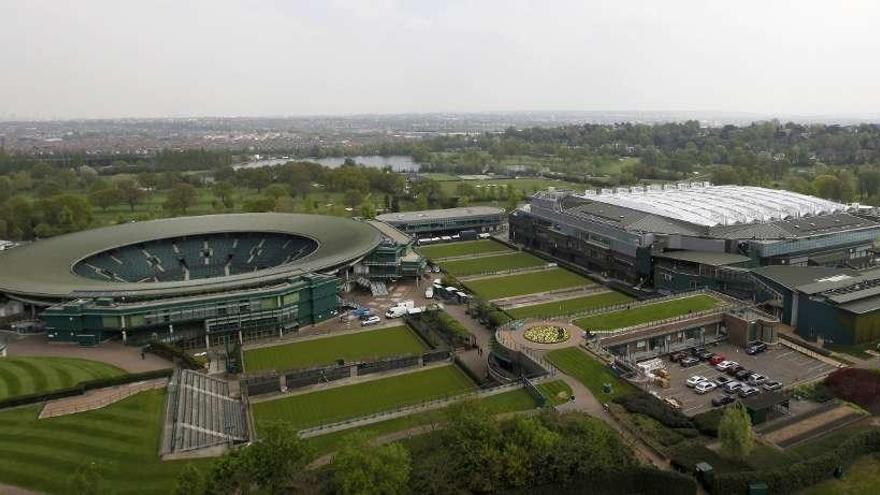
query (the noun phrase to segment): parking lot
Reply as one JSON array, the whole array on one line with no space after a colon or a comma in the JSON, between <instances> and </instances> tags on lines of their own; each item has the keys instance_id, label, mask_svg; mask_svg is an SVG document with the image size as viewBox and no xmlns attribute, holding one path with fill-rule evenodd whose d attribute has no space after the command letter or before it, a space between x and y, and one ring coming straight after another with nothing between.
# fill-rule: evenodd
<instances>
[{"instance_id":1,"label":"parking lot","mask_svg":"<svg viewBox=\"0 0 880 495\"><path fill-rule=\"evenodd\" d=\"M707 348L711 352L722 353L726 358L767 377L771 380L781 381L786 390L796 385L823 377L835 369L833 366L780 345L756 355L747 355L743 349L726 343ZM691 416L712 409L711 399L725 394L718 388L702 395L686 385L686 381L690 376L699 375L711 380L726 374L704 361L694 366L683 368L677 363L669 362L668 355L663 358L670 375L670 387L666 389L651 385L648 390L655 392L664 398L672 396L682 404L682 412Z\"/></svg>"}]
</instances>

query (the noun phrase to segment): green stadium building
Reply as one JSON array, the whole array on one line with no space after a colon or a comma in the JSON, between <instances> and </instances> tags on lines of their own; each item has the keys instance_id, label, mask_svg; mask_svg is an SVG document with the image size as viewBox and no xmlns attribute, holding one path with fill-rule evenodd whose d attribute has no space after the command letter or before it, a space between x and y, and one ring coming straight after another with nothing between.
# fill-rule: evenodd
<instances>
[{"instance_id":1,"label":"green stadium building","mask_svg":"<svg viewBox=\"0 0 880 495\"><path fill-rule=\"evenodd\" d=\"M352 288L351 280L371 277L368 260L382 259L384 269L401 277L422 275L425 261L419 257L410 260L406 245L389 250L386 235L369 223L334 217L311 215L264 213L175 218L127 224L58 236L0 253L0 293L40 314L50 340L93 344L115 337L133 345L152 340L173 342L190 349L276 336L328 319L337 313L340 290Z\"/></svg>"}]
</instances>

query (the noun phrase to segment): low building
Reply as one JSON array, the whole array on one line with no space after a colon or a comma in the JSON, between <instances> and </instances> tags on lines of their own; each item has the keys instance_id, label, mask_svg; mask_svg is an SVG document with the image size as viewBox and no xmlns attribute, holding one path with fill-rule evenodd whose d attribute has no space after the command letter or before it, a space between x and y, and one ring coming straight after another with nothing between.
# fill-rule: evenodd
<instances>
[{"instance_id":1,"label":"low building","mask_svg":"<svg viewBox=\"0 0 880 495\"><path fill-rule=\"evenodd\" d=\"M806 340L849 345L873 341L880 338L880 269L860 271L850 269L819 267L794 267L772 266L753 270L756 281L756 298L785 323L795 328L796 333Z\"/></svg>"},{"instance_id":2,"label":"low building","mask_svg":"<svg viewBox=\"0 0 880 495\"><path fill-rule=\"evenodd\" d=\"M432 235L451 235L467 230L472 230L478 232L494 232L502 229L505 221L505 211L499 208L483 206L453 208L380 214L377 219L409 235L421 237Z\"/></svg>"}]
</instances>

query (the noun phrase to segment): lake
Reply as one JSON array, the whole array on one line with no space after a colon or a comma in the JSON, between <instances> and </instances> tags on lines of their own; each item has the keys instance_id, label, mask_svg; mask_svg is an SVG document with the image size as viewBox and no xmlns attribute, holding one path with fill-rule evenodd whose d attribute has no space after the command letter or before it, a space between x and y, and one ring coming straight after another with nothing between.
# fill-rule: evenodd
<instances>
[{"instance_id":1,"label":"lake","mask_svg":"<svg viewBox=\"0 0 880 495\"><path fill-rule=\"evenodd\" d=\"M417 171L421 168L418 163L414 162L410 156L396 155L391 156L357 156L351 157L354 161L365 166L377 168L390 167L395 171ZM257 160L233 166L234 169L253 168L280 165L292 161L298 160L314 162L330 168L337 168L343 164L345 157L332 157L328 158L281 159Z\"/></svg>"}]
</instances>

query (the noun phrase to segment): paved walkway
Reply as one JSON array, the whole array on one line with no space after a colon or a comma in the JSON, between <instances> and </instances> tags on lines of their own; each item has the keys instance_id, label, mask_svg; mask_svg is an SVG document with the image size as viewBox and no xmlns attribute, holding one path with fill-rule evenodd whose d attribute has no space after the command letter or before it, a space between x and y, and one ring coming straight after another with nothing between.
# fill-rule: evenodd
<instances>
[{"instance_id":1,"label":"paved walkway","mask_svg":"<svg viewBox=\"0 0 880 495\"><path fill-rule=\"evenodd\" d=\"M147 353L142 357L140 347L124 345L120 342L116 341L105 342L95 347L83 347L70 343L49 343L44 335L34 335L21 338L9 338L7 352L10 357L30 356L82 358L111 364L131 373L143 372L172 367L172 363L155 355Z\"/></svg>"},{"instance_id":2,"label":"paved walkway","mask_svg":"<svg viewBox=\"0 0 880 495\"><path fill-rule=\"evenodd\" d=\"M488 355L491 349L491 345L493 333L471 317L466 313L467 305L460 305L450 304L445 306L445 311L459 322L475 336L478 349L473 349L458 353L460 359L477 377L484 377L488 375Z\"/></svg>"},{"instance_id":3,"label":"paved walkway","mask_svg":"<svg viewBox=\"0 0 880 495\"><path fill-rule=\"evenodd\" d=\"M163 388L167 385L167 378L160 378L151 380L93 390L89 391L82 395L54 400L47 402L40 413L39 419L43 419L62 416L102 408L114 403L125 399L137 393L148 390Z\"/></svg>"}]
</instances>

